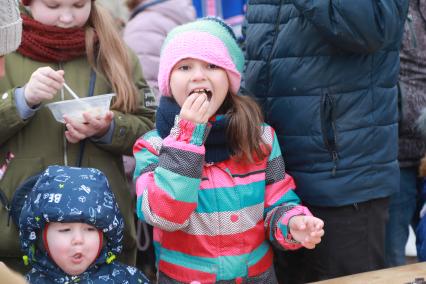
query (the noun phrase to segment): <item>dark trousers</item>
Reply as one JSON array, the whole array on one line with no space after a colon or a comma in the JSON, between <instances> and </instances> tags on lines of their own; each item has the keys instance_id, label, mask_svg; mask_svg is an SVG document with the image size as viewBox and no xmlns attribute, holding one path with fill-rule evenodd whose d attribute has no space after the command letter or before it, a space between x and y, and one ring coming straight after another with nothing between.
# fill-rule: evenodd
<instances>
[{"instance_id":1,"label":"dark trousers","mask_svg":"<svg viewBox=\"0 0 426 284\"><path fill-rule=\"evenodd\" d=\"M392 267L406 264L405 248L409 235L409 225L411 224L414 230L415 230L419 220L419 212L422 205L418 194L421 190L423 186L423 180L418 177L418 167L407 167L403 168L400 168L400 190L390 197L389 212L389 219L386 227L385 258L387 267Z\"/></svg>"},{"instance_id":2,"label":"dark trousers","mask_svg":"<svg viewBox=\"0 0 426 284\"><path fill-rule=\"evenodd\" d=\"M385 230L388 214L389 197L340 207L321 207L306 205L314 216L321 218L324 222L325 233L320 244L313 250L302 249L294 252L276 252L275 261L275 267L280 284L297 284L323 280L363 272L385 268L384 251Z\"/></svg>"}]
</instances>

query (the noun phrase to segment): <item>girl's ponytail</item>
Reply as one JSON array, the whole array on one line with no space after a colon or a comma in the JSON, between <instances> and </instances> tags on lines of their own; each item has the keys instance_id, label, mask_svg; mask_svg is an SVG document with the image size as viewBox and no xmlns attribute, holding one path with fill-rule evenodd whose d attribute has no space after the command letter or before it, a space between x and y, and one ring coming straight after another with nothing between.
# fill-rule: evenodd
<instances>
[{"instance_id":1,"label":"girl's ponytail","mask_svg":"<svg viewBox=\"0 0 426 284\"><path fill-rule=\"evenodd\" d=\"M231 146L235 158L239 161L252 163L264 159L267 155L269 149L265 148L266 144L262 139L262 130L263 116L259 106L253 99L247 96L235 95L228 95L225 104L230 106L224 106L228 108L227 115L229 118L229 124L227 130L227 136Z\"/></svg>"}]
</instances>

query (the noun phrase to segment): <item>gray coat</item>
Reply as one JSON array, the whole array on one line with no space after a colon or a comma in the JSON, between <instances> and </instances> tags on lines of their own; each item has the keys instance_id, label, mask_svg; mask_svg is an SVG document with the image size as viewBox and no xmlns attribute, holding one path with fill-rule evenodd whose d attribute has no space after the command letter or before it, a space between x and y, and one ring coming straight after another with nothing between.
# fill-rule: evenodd
<instances>
[{"instance_id":1,"label":"gray coat","mask_svg":"<svg viewBox=\"0 0 426 284\"><path fill-rule=\"evenodd\" d=\"M426 19L421 17L426 15L426 1L411 0L409 4L409 10L408 19L405 25L405 32L400 55L401 62L400 77L401 88L402 92L401 117L399 129L399 148L398 159L401 167L405 167L418 166L420 158L426 153L426 139L420 135L415 122L418 118L421 112L426 106Z\"/></svg>"},{"instance_id":2,"label":"gray coat","mask_svg":"<svg viewBox=\"0 0 426 284\"><path fill-rule=\"evenodd\" d=\"M123 39L127 44L137 55L143 69L144 76L150 86L158 93L158 85L157 80L161 47L169 31L176 26L195 20L196 17L194 8L191 0L171 0L165 1L151 0L149 1L144 1L133 10L129 20L123 31Z\"/></svg>"}]
</instances>

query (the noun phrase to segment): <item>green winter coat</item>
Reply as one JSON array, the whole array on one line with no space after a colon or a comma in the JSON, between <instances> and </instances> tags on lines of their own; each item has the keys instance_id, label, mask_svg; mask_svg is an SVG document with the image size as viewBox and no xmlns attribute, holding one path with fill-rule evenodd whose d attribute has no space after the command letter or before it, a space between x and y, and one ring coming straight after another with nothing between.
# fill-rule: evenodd
<instances>
[{"instance_id":1,"label":"green winter coat","mask_svg":"<svg viewBox=\"0 0 426 284\"><path fill-rule=\"evenodd\" d=\"M42 171L49 165L57 164L64 165L65 148L69 166L76 165L80 144L67 143L64 134L65 129L64 124L56 122L48 108L42 106L50 101L45 101L34 116L25 121L20 118L16 108L13 94L16 87L24 86L28 81L32 73L39 67L49 66L56 70L62 68L65 72L64 78L67 83L80 97L88 96L91 69L85 57L62 63L40 63L16 53L6 55L6 76L0 80L0 166L4 161L7 153L12 152L15 156L0 182L0 188L10 201L17 186L30 176ZM133 145L136 139L146 132L153 128L154 112L146 107L143 89L147 86L140 67L137 57L132 53L133 70L132 74L136 85L140 90L139 107L136 113L130 114L114 111L115 127L111 144L100 144L87 139L81 166L97 168L104 172L108 178L126 223L124 243L124 249L120 260L131 265L135 265L136 255L136 236L134 222L134 209L132 196L125 178L122 160L122 154L131 155ZM17 228L9 218L6 208L0 202L0 259L6 262L10 258L22 257ZM94 95L98 95L112 92L112 88L103 75L97 73ZM58 93L52 101L61 100L63 94L65 99L72 99L65 90Z\"/></svg>"}]
</instances>

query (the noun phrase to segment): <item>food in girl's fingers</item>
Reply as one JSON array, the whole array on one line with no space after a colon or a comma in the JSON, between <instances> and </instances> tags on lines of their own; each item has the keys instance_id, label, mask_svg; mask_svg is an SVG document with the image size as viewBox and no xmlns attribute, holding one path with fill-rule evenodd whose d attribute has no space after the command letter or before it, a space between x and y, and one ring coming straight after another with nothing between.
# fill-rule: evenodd
<instances>
[{"instance_id":1,"label":"food in girl's fingers","mask_svg":"<svg viewBox=\"0 0 426 284\"><path fill-rule=\"evenodd\" d=\"M213 95L211 90L209 89L204 88L200 89L195 89L192 91L191 91L189 95L191 95L195 93L202 94L206 94L208 101L210 101L212 97L212 95Z\"/></svg>"}]
</instances>

